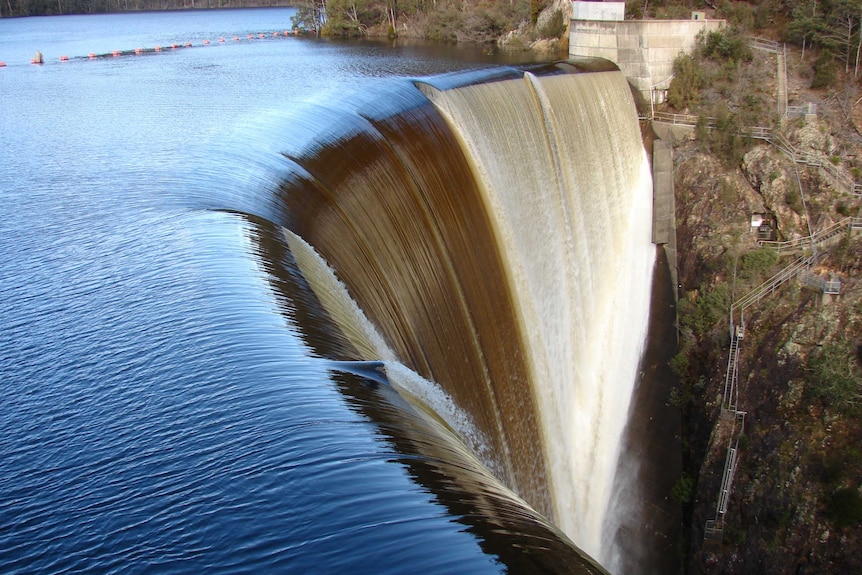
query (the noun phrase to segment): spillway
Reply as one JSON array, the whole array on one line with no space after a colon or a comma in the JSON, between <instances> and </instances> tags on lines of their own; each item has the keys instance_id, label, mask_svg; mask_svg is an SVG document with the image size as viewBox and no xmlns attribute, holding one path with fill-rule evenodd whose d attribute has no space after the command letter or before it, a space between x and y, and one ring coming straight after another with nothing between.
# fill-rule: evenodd
<instances>
[{"instance_id":1,"label":"spillway","mask_svg":"<svg viewBox=\"0 0 862 575\"><path fill-rule=\"evenodd\" d=\"M393 361L435 387L470 421L471 437L463 440L501 482L566 533L580 548L606 565L614 564L614 549L603 540L615 471L647 325L653 254L650 238L651 179L629 86L617 71L572 74L561 68L534 72L506 69L482 75L443 76L392 88L385 97L355 102L352 109L305 109L282 153L289 167L280 187L277 221L323 258L343 287L345 297L356 303L373 336L356 337L357 356L336 359Z\"/></svg>"}]
</instances>

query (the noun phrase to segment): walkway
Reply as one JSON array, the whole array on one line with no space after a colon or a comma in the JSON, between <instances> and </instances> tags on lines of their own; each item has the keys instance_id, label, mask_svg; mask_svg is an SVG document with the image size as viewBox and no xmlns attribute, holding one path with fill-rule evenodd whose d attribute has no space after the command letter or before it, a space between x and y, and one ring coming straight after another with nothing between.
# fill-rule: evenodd
<instances>
[{"instance_id":1,"label":"walkway","mask_svg":"<svg viewBox=\"0 0 862 575\"><path fill-rule=\"evenodd\" d=\"M808 237L790 242L759 242L763 246L776 248L780 253L789 253L793 250L807 250L811 252L800 257L731 305L729 322L731 339L721 409L721 416L714 431L719 441L726 434L727 447L715 518L707 521L705 526L704 539L711 541L721 541L728 501L737 463L739 438L742 434L746 412L739 410L739 387L738 382L740 349L745 333L745 310L773 292L789 280L795 278L814 286L810 269L817 259L819 249L833 244L839 240L842 234L862 233L862 217L849 217ZM815 285L826 293L835 293L835 282L819 280Z\"/></svg>"}]
</instances>

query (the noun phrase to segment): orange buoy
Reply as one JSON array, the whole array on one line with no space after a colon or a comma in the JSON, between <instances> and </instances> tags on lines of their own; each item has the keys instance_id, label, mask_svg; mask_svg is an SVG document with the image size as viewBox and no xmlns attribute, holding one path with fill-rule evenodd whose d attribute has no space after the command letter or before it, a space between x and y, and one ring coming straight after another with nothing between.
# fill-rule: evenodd
<instances>
[{"instance_id":1,"label":"orange buoy","mask_svg":"<svg viewBox=\"0 0 862 575\"><path fill-rule=\"evenodd\" d=\"M6 63L4 61L0 61L0 68L5 67L6 67Z\"/></svg>"},{"instance_id":2,"label":"orange buoy","mask_svg":"<svg viewBox=\"0 0 862 575\"><path fill-rule=\"evenodd\" d=\"M185 47L192 47L192 43L190 41L185 43Z\"/></svg>"},{"instance_id":3,"label":"orange buoy","mask_svg":"<svg viewBox=\"0 0 862 575\"><path fill-rule=\"evenodd\" d=\"M161 50L161 46L157 45L156 45L154 49L155 52L160 52Z\"/></svg>"},{"instance_id":4,"label":"orange buoy","mask_svg":"<svg viewBox=\"0 0 862 575\"><path fill-rule=\"evenodd\" d=\"M266 36L262 33L259 33L259 38L263 38Z\"/></svg>"},{"instance_id":5,"label":"orange buoy","mask_svg":"<svg viewBox=\"0 0 862 575\"><path fill-rule=\"evenodd\" d=\"M32 64L42 64L44 63L44 59L42 54L40 51L36 51L35 55L31 61Z\"/></svg>"},{"instance_id":6,"label":"orange buoy","mask_svg":"<svg viewBox=\"0 0 862 575\"><path fill-rule=\"evenodd\" d=\"M96 58L96 54L91 52L87 54L89 59L94 59Z\"/></svg>"},{"instance_id":7,"label":"orange buoy","mask_svg":"<svg viewBox=\"0 0 862 575\"><path fill-rule=\"evenodd\" d=\"M206 38L203 42L204 45L209 45L210 43L211 42L207 39Z\"/></svg>"},{"instance_id":8,"label":"orange buoy","mask_svg":"<svg viewBox=\"0 0 862 575\"><path fill-rule=\"evenodd\" d=\"M250 34L246 37L250 40L254 38L252 34Z\"/></svg>"},{"instance_id":9,"label":"orange buoy","mask_svg":"<svg viewBox=\"0 0 862 575\"><path fill-rule=\"evenodd\" d=\"M217 39L219 43L224 43L225 41L225 39L221 37Z\"/></svg>"},{"instance_id":10,"label":"orange buoy","mask_svg":"<svg viewBox=\"0 0 862 575\"><path fill-rule=\"evenodd\" d=\"M175 49L179 46L176 44L171 44L171 49Z\"/></svg>"},{"instance_id":11,"label":"orange buoy","mask_svg":"<svg viewBox=\"0 0 862 575\"><path fill-rule=\"evenodd\" d=\"M239 41L239 36L234 36L233 39L235 41Z\"/></svg>"},{"instance_id":12,"label":"orange buoy","mask_svg":"<svg viewBox=\"0 0 862 575\"><path fill-rule=\"evenodd\" d=\"M279 36L279 32L277 31L276 31L272 33L273 37L277 37Z\"/></svg>"},{"instance_id":13,"label":"orange buoy","mask_svg":"<svg viewBox=\"0 0 862 575\"><path fill-rule=\"evenodd\" d=\"M120 56L120 51L118 50L113 50L112 52L112 56L116 57Z\"/></svg>"},{"instance_id":14,"label":"orange buoy","mask_svg":"<svg viewBox=\"0 0 862 575\"><path fill-rule=\"evenodd\" d=\"M134 53L137 55L141 54L143 52L142 48L138 48L140 47L134 49Z\"/></svg>"},{"instance_id":15,"label":"orange buoy","mask_svg":"<svg viewBox=\"0 0 862 575\"><path fill-rule=\"evenodd\" d=\"M60 61L69 61L69 57L66 55L61 55L59 58Z\"/></svg>"}]
</instances>

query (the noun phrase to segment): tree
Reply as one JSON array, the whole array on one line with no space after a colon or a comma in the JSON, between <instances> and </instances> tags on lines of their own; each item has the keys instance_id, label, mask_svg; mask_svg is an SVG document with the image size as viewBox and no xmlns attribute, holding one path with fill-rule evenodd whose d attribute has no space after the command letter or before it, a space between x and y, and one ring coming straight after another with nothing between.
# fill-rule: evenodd
<instances>
[{"instance_id":1,"label":"tree","mask_svg":"<svg viewBox=\"0 0 862 575\"><path fill-rule=\"evenodd\" d=\"M671 106L678 110L684 109L698 101L699 97L698 91L702 84L701 68L697 64L692 56L685 54L680 54L675 60L673 66L673 78L669 87L668 94L668 101Z\"/></svg>"},{"instance_id":2,"label":"tree","mask_svg":"<svg viewBox=\"0 0 862 575\"><path fill-rule=\"evenodd\" d=\"M319 35L327 21L327 0L296 0L296 13L291 18L292 25L296 28L307 28L312 30Z\"/></svg>"}]
</instances>

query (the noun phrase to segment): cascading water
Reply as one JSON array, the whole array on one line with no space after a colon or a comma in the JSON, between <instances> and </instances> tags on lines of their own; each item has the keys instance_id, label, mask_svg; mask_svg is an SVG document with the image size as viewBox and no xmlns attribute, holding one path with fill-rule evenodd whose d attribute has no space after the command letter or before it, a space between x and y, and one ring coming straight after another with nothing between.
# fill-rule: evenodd
<instances>
[{"instance_id":1,"label":"cascading water","mask_svg":"<svg viewBox=\"0 0 862 575\"><path fill-rule=\"evenodd\" d=\"M441 386L441 395L467 414L478 441L464 440L502 482L563 530L582 549L606 565L616 565L612 544L602 536L606 515L648 319L653 250L649 236L651 213L651 178L629 87L621 72L536 75L506 69L484 77L437 77L393 90L383 110L358 101L354 113L341 108L325 115L328 128L309 130L310 139L294 138L283 154L289 165L280 193L283 203L282 225L314 248L332 267L349 295L379 332L378 345L359 345L362 360L397 360L418 377ZM306 112L302 117L310 125L317 116Z\"/></svg>"},{"instance_id":2,"label":"cascading water","mask_svg":"<svg viewBox=\"0 0 862 575\"><path fill-rule=\"evenodd\" d=\"M310 41L294 38L132 60L106 59L9 71L9 90L0 90L9 162L0 166L11 208L0 235L0 394L0 573L103 573L116 571L346 573L606 573L579 543L617 573L674 572L640 560L654 529L630 530L641 514L595 543L606 498L619 508L620 479L611 480L617 430L624 422L638 329L642 293L639 220L647 215L643 162L630 95L619 73L573 76L571 63L516 67L487 68L496 57L444 57L436 47ZM185 22L182 37L230 28L270 26L284 11L254 10L47 18L6 27L0 46L54 34L55 55L95 30L110 43L142 35L140 25ZM639 408L626 436L632 453L654 438L655 429ZM642 465L638 481L660 502L676 477L656 488L656 472ZM611 540L626 560L618 570L606 550ZM595 366L624 366L617 376ZM85 115L71 103L91 103ZM431 77L440 70L471 70Z\"/></svg>"},{"instance_id":3,"label":"cascading water","mask_svg":"<svg viewBox=\"0 0 862 575\"><path fill-rule=\"evenodd\" d=\"M612 563L611 550L602 544L602 529L628 409L647 326L653 252L649 237L651 214L651 178L627 84L621 73L602 73L537 77L527 73L524 79L484 84L445 91L425 90L459 132L483 184L482 190L494 216L526 341L551 483L555 520L578 545L606 564Z\"/></svg>"}]
</instances>

